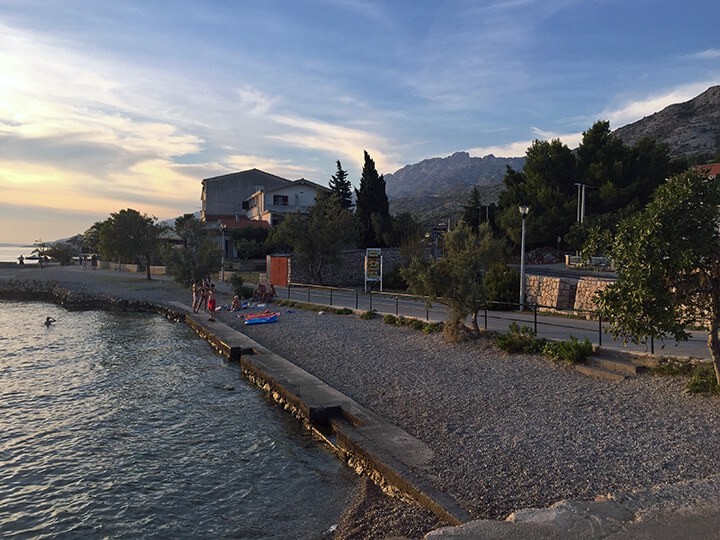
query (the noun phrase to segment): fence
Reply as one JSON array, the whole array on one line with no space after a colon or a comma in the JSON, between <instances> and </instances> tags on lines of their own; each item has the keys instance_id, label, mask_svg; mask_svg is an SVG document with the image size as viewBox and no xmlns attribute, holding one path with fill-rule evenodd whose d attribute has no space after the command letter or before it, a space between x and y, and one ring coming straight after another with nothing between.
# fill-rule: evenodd
<instances>
[{"instance_id":1,"label":"fence","mask_svg":"<svg viewBox=\"0 0 720 540\"><path fill-rule=\"evenodd\" d=\"M433 303L428 297L403 293L395 293L370 291L365 293L353 288L345 288L296 283L289 283L287 287L287 298L301 299L307 302L340 307L352 307L357 310L377 311L383 313L393 313L397 316L406 316L430 320L431 313L437 314L438 307L444 311L449 307L439 299ZM508 325L515 322L532 327L534 332L539 336L541 327L554 329L573 330L588 334L597 334L598 345L602 346L604 329L602 316L595 310L561 308L534 304L525 304L525 311L519 311L520 303L496 302L489 301L484 303L478 314L478 322L483 321L484 329L489 330L489 321L502 321ZM649 343L652 354L654 352L654 339ZM512 308L510 310L492 309L494 307Z\"/></svg>"}]
</instances>

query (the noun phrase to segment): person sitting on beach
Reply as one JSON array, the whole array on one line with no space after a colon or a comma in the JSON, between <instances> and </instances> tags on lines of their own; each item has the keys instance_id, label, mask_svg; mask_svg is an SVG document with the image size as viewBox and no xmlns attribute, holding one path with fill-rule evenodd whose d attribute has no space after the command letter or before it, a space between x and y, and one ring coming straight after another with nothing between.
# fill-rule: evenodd
<instances>
[{"instance_id":1,"label":"person sitting on beach","mask_svg":"<svg viewBox=\"0 0 720 540\"><path fill-rule=\"evenodd\" d=\"M269 290L267 292L267 296L266 294L267 299L270 299L275 297L276 295L276 291L274 286L271 282Z\"/></svg>"},{"instance_id":2,"label":"person sitting on beach","mask_svg":"<svg viewBox=\"0 0 720 540\"><path fill-rule=\"evenodd\" d=\"M43 324L47 327L51 326L52 322L53 323L57 321L53 318L49 316L48 316L44 322Z\"/></svg>"},{"instance_id":3,"label":"person sitting on beach","mask_svg":"<svg viewBox=\"0 0 720 540\"><path fill-rule=\"evenodd\" d=\"M235 295L231 304L230 309L232 311L237 311L241 309L241 302L238 296L236 295Z\"/></svg>"},{"instance_id":4,"label":"person sitting on beach","mask_svg":"<svg viewBox=\"0 0 720 540\"><path fill-rule=\"evenodd\" d=\"M264 283L260 282L254 292L253 299L254 300L261 301L265 299L266 295L266 287Z\"/></svg>"},{"instance_id":5,"label":"person sitting on beach","mask_svg":"<svg viewBox=\"0 0 720 540\"><path fill-rule=\"evenodd\" d=\"M211 284L208 291L208 309L210 313L210 321L215 321L216 297L215 285Z\"/></svg>"}]
</instances>

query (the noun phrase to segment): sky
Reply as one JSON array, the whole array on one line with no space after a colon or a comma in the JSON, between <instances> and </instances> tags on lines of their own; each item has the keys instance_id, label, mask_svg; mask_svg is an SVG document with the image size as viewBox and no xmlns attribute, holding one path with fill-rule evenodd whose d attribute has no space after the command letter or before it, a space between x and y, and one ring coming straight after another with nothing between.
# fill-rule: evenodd
<instances>
[{"instance_id":1,"label":"sky","mask_svg":"<svg viewBox=\"0 0 720 540\"><path fill-rule=\"evenodd\" d=\"M129 207L163 220L200 209L201 179L255 167L289 179L305 178L327 185L339 159L357 188L366 149L382 174L391 173L405 165L466 150L473 156L522 156L532 140L559 138L573 149L596 120L609 120L612 130L699 94L720 82L720 3L715 0L277 0L44 0L0 0L0 242L25 243L51 241L80 233L113 213Z\"/></svg>"}]
</instances>

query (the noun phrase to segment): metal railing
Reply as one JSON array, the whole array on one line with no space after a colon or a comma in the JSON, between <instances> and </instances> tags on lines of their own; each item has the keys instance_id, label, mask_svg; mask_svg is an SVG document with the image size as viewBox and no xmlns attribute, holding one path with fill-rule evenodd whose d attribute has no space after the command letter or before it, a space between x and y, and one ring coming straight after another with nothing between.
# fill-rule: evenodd
<instances>
[{"instance_id":1,"label":"metal railing","mask_svg":"<svg viewBox=\"0 0 720 540\"><path fill-rule=\"evenodd\" d=\"M425 320L429 321L432 310L440 306L445 310L449 306L439 298L433 303L429 297L404 293L370 291L366 293L353 288L346 288L297 283L290 283L287 287L287 298L291 300L291 290L304 290L306 302L333 306L343 304L345 308L349 302L356 310L365 309L389 314L418 317L418 313L423 313ZM515 322L530 325L537 336L540 326L559 328L594 333L587 325L583 326L568 324L574 319L568 316L583 316L586 321L588 315L597 321L597 337L598 345L602 345L604 329L602 316L595 310L560 308L559 307L525 303L525 310L521 312L519 303L489 301L484 303L478 313L478 320L482 317L484 329L488 330L490 320L501 320L510 323ZM493 306L511 308L492 310ZM651 339L650 348L654 353L654 343ZM389 309L376 309L383 306ZM542 319L537 318L540 313Z\"/></svg>"}]
</instances>

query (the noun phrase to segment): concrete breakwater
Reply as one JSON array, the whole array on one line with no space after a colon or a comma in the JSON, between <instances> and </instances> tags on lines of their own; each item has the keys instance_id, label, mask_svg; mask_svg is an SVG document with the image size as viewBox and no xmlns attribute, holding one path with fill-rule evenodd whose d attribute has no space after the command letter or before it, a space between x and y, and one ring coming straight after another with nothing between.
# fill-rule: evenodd
<instances>
[{"instance_id":1,"label":"concrete breakwater","mask_svg":"<svg viewBox=\"0 0 720 540\"><path fill-rule=\"evenodd\" d=\"M170 301L165 305L73 290L53 281L0 281L0 299L51 302L73 310L94 309L156 313L178 322L185 322L229 360L239 363L245 376L263 389L331 447L339 457L358 473L367 475L388 493L414 502L430 510L447 524L458 525L470 520L471 516L451 497L437 490L426 476L422 466L433 456L432 451L423 443L290 362L266 349L241 333L220 322L205 324L185 304Z\"/></svg>"}]
</instances>

